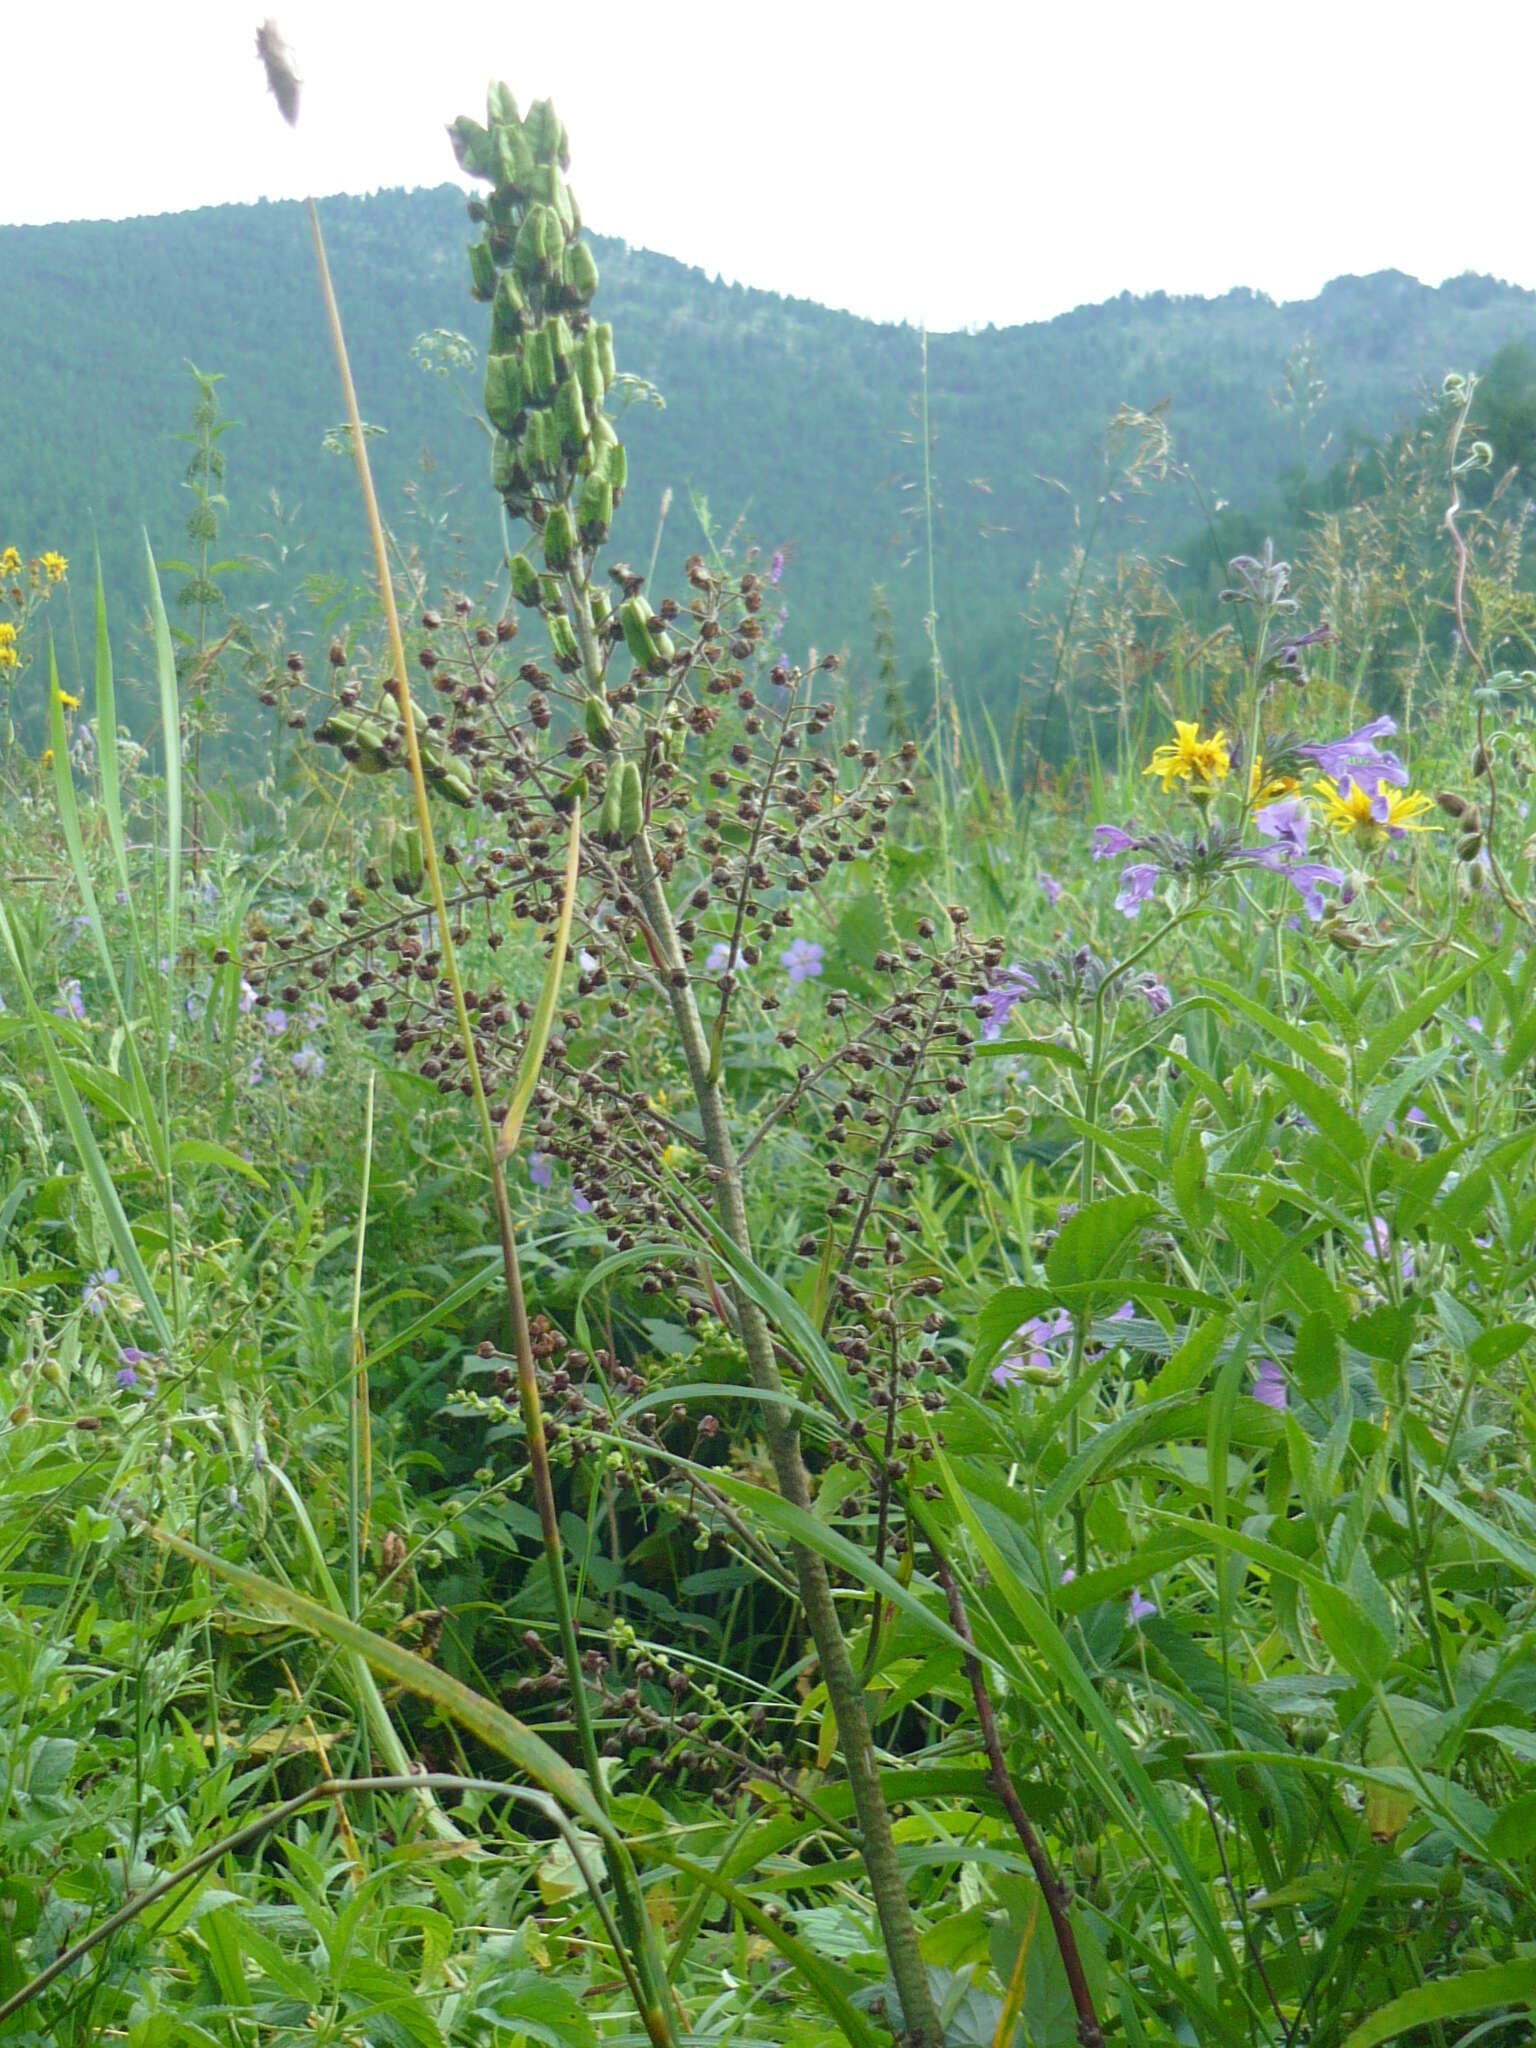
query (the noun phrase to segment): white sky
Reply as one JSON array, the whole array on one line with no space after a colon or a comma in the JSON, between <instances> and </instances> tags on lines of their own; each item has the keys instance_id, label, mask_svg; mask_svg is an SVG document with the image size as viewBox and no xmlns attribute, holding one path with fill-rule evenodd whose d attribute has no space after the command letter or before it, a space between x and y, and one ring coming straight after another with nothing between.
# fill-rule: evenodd
<instances>
[{"instance_id":1,"label":"white sky","mask_svg":"<svg viewBox=\"0 0 1536 2048\"><path fill-rule=\"evenodd\" d=\"M574 187L591 226L743 282L934 329L1038 319L1127 290L1214 294L1242 283L1282 299L1311 296L1331 276L1397 267L1433 283L1470 268L1536 287L1530 130L1521 113L1536 46L1536 5L1488 0L1477 10L1381 0L1225 0L922 0L687 0L72 0L46 7L16 0L0 32L0 222L116 217L258 198L441 183L457 173L443 125L461 110L482 117L485 79L504 75L520 100L552 95L572 135ZM254 58L254 28L271 4L306 87L298 137L283 129Z\"/></svg>"}]
</instances>

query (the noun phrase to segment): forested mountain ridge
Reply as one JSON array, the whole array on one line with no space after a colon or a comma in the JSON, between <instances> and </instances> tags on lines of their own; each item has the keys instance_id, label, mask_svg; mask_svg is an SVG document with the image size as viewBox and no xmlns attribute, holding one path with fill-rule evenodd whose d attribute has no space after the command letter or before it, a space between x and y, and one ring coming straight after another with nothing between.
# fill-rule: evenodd
<instances>
[{"instance_id":1,"label":"forested mountain ridge","mask_svg":"<svg viewBox=\"0 0 1536 2048\"><path fill-rule=\"evenodd\" d=\"M1029 326L928 338L937 594L947 664L963 689L1005 690L1030 577L1063 561L1076 536L1074 508L1102 489L1104 429L1120 406L1162 411L1177 453L1208 493L1262 517L1281 476L1409 419L1447 368L1482 365L1507 344L1536 342L1536 294L1472 275L1435 288L1389 272L1333 281L1312 301L1281 305L1246 290L1214 300L1127 296ZM299 571L356 577L365 555L348 462L323 444L341 413L301 207L264 203L137 220L0 229L12 341L0 451L0 541L87 558L97 531L115 598L138 602L141 524L162 558L185 553L184 431L194 395L183 362L222 374L221 401L241 427L224 439L230 507L221 553L256 553L281 571L229 580L231 602L286 601ZM666 410L641 400L624 415L633 478L614 548L647 558L663 491L675 492L666 545L681 554L697 542L690 492L706 499L717 536L737 525L766 549L785 548L789 644L868 648L871 588L887 586L905 659L917 664L928 585L922 546L921 335L712 279L666 257L592 237L601 273L598 310L615 324L620 368L657 387ZM411 349L423 332L455 330L483 350L487 315L469 299L463 193L450 187L325 200L321 207L366 419L386 429L372 450L393 521L469 577L493 573L502 551L473 370L454 378L424 374ZM1169 546L1200 524L1189 489L1173 484L1112 517L1138 520L1143 544ZM1284 404L1288 357L1300 404Z\"/></svg>"}]
</instances>

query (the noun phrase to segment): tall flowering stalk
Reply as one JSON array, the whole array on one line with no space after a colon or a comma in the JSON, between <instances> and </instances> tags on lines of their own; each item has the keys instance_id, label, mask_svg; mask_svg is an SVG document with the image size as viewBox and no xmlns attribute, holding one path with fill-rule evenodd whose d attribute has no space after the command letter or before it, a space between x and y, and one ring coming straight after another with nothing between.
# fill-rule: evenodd
<instances>
[{"instance_id":1,"label":"tall flowering stalk","mask_svg":"<svg viewBox=\"0 0 1536 2048\"><path fill-rule=\"evenodd\" d=\"M438 856L429 791L387 547L340 312L331 278L318 213L312 197L307 203L321 288L341 382L360 488L370 534L392 668L390 688L400 713L398 724L414 802L421 861L486 1160L497 1219L523 1419L549 1581L583 1762L594 1799L605 1806L605 1782L583 1676L583 1666L571 1602L512 1210L506 1182L503 1145L486 1094ZM619 1958L632 1973L642 2021L654 2048L669 2048L674 2036L673 1999L635 1870L611 1840L604 1850L628 1957ZM258 51L286 119L296 121L299 87L286 50L269 22L258 37ZM571 844L579 845L580 805L574 799L569 808Z\"/></svg>"}]
</instances>

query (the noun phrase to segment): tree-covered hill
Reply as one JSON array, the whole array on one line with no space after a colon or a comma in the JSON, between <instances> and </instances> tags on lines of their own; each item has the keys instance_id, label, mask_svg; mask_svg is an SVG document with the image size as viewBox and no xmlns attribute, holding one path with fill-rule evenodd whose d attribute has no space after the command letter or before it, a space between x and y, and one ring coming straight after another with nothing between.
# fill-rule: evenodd
<instances>
[{"instance_id":1,"label":"tree-covered hill","mask_svg":"<svg viewBox=\"0 0 1536 2048\"><path fill-rule=\"evenodd\" d=\"M1536 295L1472 275L1434 289L1390 272L1333 281L1314 301L1282 305L1245 290L1215 300L1125 297L1030 326L929 338L937 602L946 661L963 690L997 696L1017 678L1018 616L1037 568L1059 565L1083 529L1075 517L1102 489L1105 426L1122 405L1159 415L1205 492L1264 518L1286 473L1324 469L1340 448L1406 420L1447 367L1483 364L1509 343L1536 341ZM355 576L365 557L348 462L323 444L341 414L301 208L269 203L120 222L0 229L10 340L0 461L0 540L87 558L95 528L115 593L137 600L140 523L162 557L180 555L191 501L180 488L193 392L183 362L222 374L221 399L241 428L225 438L230 506L223 551L257 554L279 571L239 582L239 603L289 600L298 572ZM926 603L920 334L712 280L665 257L597 238L600 310L617 328L620 367L657 387L666 410L642 400L625 417L633 482L614 547L646 560L664 490L675 492L667 539L679 552L697 541L689 493L707 500L714 529L785 550L789 644L868 648L871 589L887 586L905 662L919 665ZM463 195L447 188L324 201L323 212L366 418L386 430L373 452L395 526L470 577L494 573L501 551L474 371L439 378L412 358L413 343L432 329L458 330L481 349L487 317L468 297ZM1179 481L1111 508L1112 526L1169 547L1201 525L1194 494Z\"/></svg>"}]
</instances>

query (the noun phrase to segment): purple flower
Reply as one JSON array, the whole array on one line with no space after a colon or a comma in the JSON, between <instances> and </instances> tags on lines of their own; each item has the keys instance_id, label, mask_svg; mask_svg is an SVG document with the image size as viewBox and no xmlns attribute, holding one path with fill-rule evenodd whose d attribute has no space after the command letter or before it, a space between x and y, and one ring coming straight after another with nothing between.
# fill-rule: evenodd
<instances>
[{"instance_id":1,"label":"purple flower","mask_svg":"<svg viewBox=\"0 0 1536 2048\"><path fill-rule=\"evenodd\" d=\"M277 1038L287 1031L289 1019L286 1011L279 1006L266 1011L262 1019L262 1025L267 1034Z\"/></svg>"},{"instance_id":2,"label":"purple flower","mask_svg":"<svg viewBox=\"0 0 1536 2048\"><path fill-rule=\"evenodd\" d=\"M1071 1315L1063 1309L1051 1316L1030 1318L1015 1331L1012 1341L1023 1348L1006 1356L992 1369L991 1376L995 1384L1007 1386L1028 1373L1050 1373L1056 1362L1046 1347L1071 1333L1073 1325Z\"/></svg>"},{"instance_id":3,"label":"purple flower","mask_svg":"<svg viewBox=\"0 0 1536 2048\"><path fill-rule=\"evenodd\" d=\"M535 1186L545 1190L552 1186L553 1179L553 1164L549 1155L539 1151L534 1151L529 1155L528 1168L530 1182Z\"/></svg>"},{"instance_id":4,"label":"purple flower","mask_svg":"<svg viewBox=\"0 0 1536 2048\"><path fill-rule=\"evenodd\" d=\"M1340 887L1345 879L1343 872L1336 867L1320 862L1299 862L1281 869L1286 878L1301 896L1305 911L1312 922L1317 922L1325 915L1326 905L1320 891L1323 886Z\"/></svg>"},{"instance_id":5,"label":"purple flower","mask_svg":"<svg viewBox=\"0 0 1536 2048\"><path fill-rule=\"evenodd\" d=\"M139 1384L139 1374L132 1364L124 1364L117 1369L115 1376L115 1384L119 1390L130 1390Z\"/></svg>"},{"instance_id":6,"label":"purple flower","mask_svg":"<svg viewBox=\"0 0 1536 2048\"><path fill-rule=\"evenodd\" d=\"M1263 1357L1259 1362L1251 1397L1260 1404L1278 1410L1285 1410L1288 1405L1288 1391L1284 1373L1276 1361Z\"/></svg>"},{"instance_id":7,"label":"purple flower","mask_svg":"<svg viewBox=\"0 0 1536 2048\"><path fill-rule=\"evenodd\" d=\"M1406 1114L1406 1121L1409 1125L1426 1126L1431 1125L1431 1120L1417 1104L1410 1106Z\"/></svg>"},{"instance_id":8,"label":"purple flower","mask_svg":"<svg viewBox=\"0 0 1536 2048\"><path fill-rule=\"evenodd\" d=\"M1038 877L1040 889L1049 907L1054 908L1059 901L1062 894L1062 884L1048 873L1042 870Z\"/></svg>"},{"instance_id":9,"label":"purple flower","mask_svg":"<svg viewBox=\"0 0 1536 2048\"><path fill-rule=\"evenodd\" d=\"M154 1354L148 1353L135 1346L123 1346L119 1352L120 1363L126 1367L135 1367L142 1364L149 1364L153 1362Z\"/></svg>"},{"instance_id":10,"label":"purple flower","mask_svg":"<svg viewBox=\"0 0 1536 2048\"><path fill-rule=\"evenodd\" d=\"M1092 847L1092 858L1097 861L1121 856L1137 849L1140 843L1129 834L1117 826L1102 824L1094 827Z\"/></svg>"},{"instance_id":11,"label":"purple flower","mask_svg":"<svg viewBox=\"0 0 1536 2048\"><path fill-rule=\"evenodd\" d=\"M1310 810L1302 798L1292 796L1267 805L1254 814L1254 824L1260 833L1295 855L1305 852L1310 824Z\"/></svg>"},{"instance_id":12,"label":"purple flower","mask_svg":"<svg viewBox=\"0 0 1536 2048\"><path fill-rule=\"evenodd\" d=\"M91 1273L82 1294L83 1305L89 1313L99 1317L104 1315L111 1299L110 1289L120 1283L120 1274L117 1268L109 1267Z\"/></svg>"},{"instance_id":13,"label":"purple flower","mask_svg":"<svg viewBox=\"0 0 1536 2048\"><path fill-rule=\"evenodd\" d=\"M1151 863L1133 863L1121 871L1120 888L1114 900L1115 908L1130 920L1139 916L1140 909L1153 893L1159 878L1159 869Z\"/></svg>"},{"instance_id":14,"label":"purple flower","mask_svg":"<svg viewBox=\"0 0 1536 2048\"><path fill-rule=\"evenodd\" d=\"M1326 775L1338 782L1347 777L1361 783L1362 776L1404 787L1409 783L1408 773L1397 757L1376 747L1376 739L1394 736L1398 730L1391 716L1384 716L1370 722L1341 740L1306 744L1297 747L1294 752L1313 763Z\"/></svg>"},{"instance_id":15,"label":"purple flower","mask_svg":"<svg viewBox=\"0 0 1536 2048\"><path fill-rule=\"evenodd\" d=\"M1393 1241L1390 1228L1385 1219L1377 1215L1364 1236L1363 1243L1367 1256L1386 1262L1391 1255ZM1399 1272L1404 1282L1412 1281L1416 1268L1414 1253L1410 1246L1404 1245L1399 1249L1398 1260Z\"/></svg>"},{"instance_id":16,"label":"purple flower","mask_svg":"<svg viewBox=\"0 0 1536 2048\"><path fill-rule=\"evenodd\" d=\"M252 1087L260 1085L265 1078L264 1057L259 1051L251 1060L246 1071L245 1086Z\"/></svg>"},{"instance_id":17,"label":"purple flower","mask_svg":"<svg viewBox=\"0 0 1536 2048\"><path fill-rule=\"evenodd\" d=\"M769 577L770 585L777 586L781 580L785 564L784 554L782 550L776 550L771 559Z\"/></svg>"},{"instance_id":18,"label":"purple flower","mask_svg":"<svg viewBox=\"0 0 1536 2048\"><path fill-rule=\"evenodd\" d=\"M731 948L729 942L719 941L711 949L706 960L706 971L712 974L719 974L727 971L731 961Z\"/></svg>"},{"instance_id":19,"label":"purple flower","mask_svg":"<svg viewBox=\"0 0 1536 2048\"><path fill-rule=\"evenodd\" d=\"M823 946L819 943L796 938L781 955L781 961L792 984L820 978L823 972Z\"/></svg>"},{"instance_id":20,"label":"purple flower","mask_svg":"<svg viewBox=\"0 0 1536 2048\"><path fill-rule=\"evenodd\" d=\"M1067 1564L1062 1570L1060 1577L1060 1584L1066 1585L1075 1581L1077 1575L1075 1567Z\"/></svg>"},{"instance_id":21,"label":"purple flower","mask_svg":"<svg viewBox=\"0 0 1536 2048\"><path fill-rule=\"evenodd\" d=\"M1133 1588L1127 1611L1129 1622L1139 1626L1143 1621L1157 1616L1159 1610L1155 1602L1142 1594L1139 1589Z\"/></svg>"},{"instance_id":22,"label":"purple flower","mask_svg":"<svg viewBox=\"0 0 1536 2048\"><path fill-rule=\"evenodd\" d=\"M60 989L60 1000L53 1005L53 1013L62 1018L66 1017L83 1024L88 1018L81 991L81 985L79 979L70 979L62 983Z\"/></svg>"},{"instance_id":23,"label":"purple flower","mask_svg":"<svg viewBox=\"0 0 1536 2048\"><path fill-rule=\"evenodd\" d=\"M594 1205L581 1188L573 1185L573 1192L572 1199L574 1212L585 1216L593 1211Z\"/></svg>"},{"instance_id":24,"label":"purple flower","mask_svg":"<svg viewBox=\"0 0 1536 2048\"><path fill-rule=\"evenodd\" d=\"M982 1020L981 1033L984 1042L993 1042L999 1038L1014 1005L1039 992L1036 978L1022 966L1014 965L1006 969L995 986L972 998L973 1006Z\"/></svg>"},{"instance_id":25,"label":"purple flower","mask_svg":"<svg viewBox=\"0 0 1536 2048\"><path fill-rule=\"evenodd\" d=\"M317 1079L323 1075L326 1062L323 1054L313 1045L306 1043L290 1057L293 1070L303 1079Z\"/></svg>"},{"instance_id":26,"label":"purple flower","mask_svg":"<svg viewBox=\"0 0 1536 2048\"><path fill-rule=\"evenodd\" d=\"M1172 1006L1172 997L1165 983L1152 974L1147 974L1141 977L1137 985L1153 1016L1166 1015Z\"/></svg>"}]
</instances>

